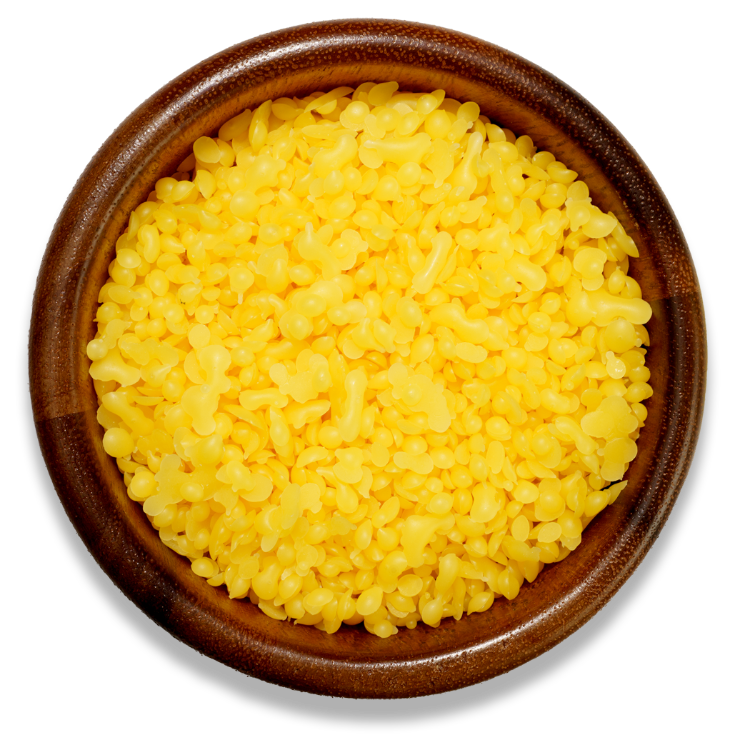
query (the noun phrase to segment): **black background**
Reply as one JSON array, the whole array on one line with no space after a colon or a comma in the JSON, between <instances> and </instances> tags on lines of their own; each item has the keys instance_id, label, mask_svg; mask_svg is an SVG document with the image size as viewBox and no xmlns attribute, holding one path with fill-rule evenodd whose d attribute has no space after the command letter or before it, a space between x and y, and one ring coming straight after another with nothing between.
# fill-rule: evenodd
<instances>
[{"instance_id":1,"label":"black background","mask_svg":"<svg viewBox=\"0 0 750 750\"><path fill-rule=\"evenodd\" d=\"M32 495L45 518L26 541L44 552L30 581L23 569L13 575L15 591L22 594L26 616L23 637L30 640L29 656L39 676L37 690L50 699L64 699L73 678L84 701L154 706L167 706L204 684L216 695L237 696L238 705L250 700L278 701L287 706L332 707L331 699L301 694L248 678L191 650L154 624L119 592L97 565L71 527L49 481L29 427L30 449L38 463L39 488ZM655 696L657 690L690 690L696 683L705 654L705 626L698 615L711 593L696 547L706 515L701 475L707 472L706 423L693 468L670 520L647 558L612 601L590 623L547 654L500 678L454 693L417 700L429 709L488 699L517 713L534 706L533 694L550 694L559 717L571 708L580 713L634 696L635 683L641 696ZM699 78L698 64L668 28L644 24L599 25L593 12L582 28L562 28L550 19L533 33L504 33L503 13L482 29L466 24L460 28L513 50L557 75L589 99L617 125L644 158L666 192L688 238L706 292L706 253L697 242L698 220L691 208L692 186L675 154L691 148L702 127L692 114L690 92ZM232 44L266 29L237 24L234 36L204 40L192 30L178 29L171 46L118 47L123 38L109 27L99 45L93 45L83 29L50 42L50 58L60 75L44 94L44 101L31 103L41 115L27 126L37 144L45 144L56 160L31 261L28 283L35 275L47 235L69 190L92 154L129 111L166 82L200 60ZM456 19L423 16L419 19L454 27ZM568 8L563 17L587 15ZM44 590L41 598L30 590Z\"/></svg>"}]
</instances>

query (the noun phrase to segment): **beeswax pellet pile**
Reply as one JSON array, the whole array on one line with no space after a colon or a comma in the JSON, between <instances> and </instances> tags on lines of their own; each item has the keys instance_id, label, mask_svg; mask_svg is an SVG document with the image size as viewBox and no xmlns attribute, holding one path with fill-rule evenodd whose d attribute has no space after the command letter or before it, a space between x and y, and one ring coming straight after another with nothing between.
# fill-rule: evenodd
<instances>
[{"instance_id":1,"label":"beeswax pellet pile","mask_svg":"<svg viewBox=\"0 0 750 750\"><path fill-rule=\"evenodd\" d=\"M385 638L405 627L488 610L496 597L515 598L522 583L575 550L590 519L616 499L648 410L640 403L652 394L644 355L651 312L627 266L638 250L616 218L593 205L586 184L549 152L537 152L531 140L490 123L475 103L444 98L444 92L402 93L393 81L269 101L226 122L216 138L200 137L176 175L159 180L149 198L133 212L100 294L96 336L88 345L106 451L117 459L131 498L140 503L166 545L192 561L192 570L213 586L225 585L232 599L248 597L270 617L315 626L329 633L360 622L372 633Z\"/></svg>"}]
</instances>

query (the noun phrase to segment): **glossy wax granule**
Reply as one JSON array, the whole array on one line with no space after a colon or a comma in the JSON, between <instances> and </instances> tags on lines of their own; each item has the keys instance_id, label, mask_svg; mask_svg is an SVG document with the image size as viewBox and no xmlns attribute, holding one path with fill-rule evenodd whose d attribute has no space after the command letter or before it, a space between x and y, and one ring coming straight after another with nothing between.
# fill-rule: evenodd
<instances>
[{"instance_id":1,"label":"glossy wax granule","mask_svg":"<svg viewBox=\"0 0 750 750\"><path fill-rule=\"evenodd\" d=\"M176 175L159 180L147 201L132 213L99 297L97 336L88 344L106 452L116 458L130 497L140 503L166 545L192 561L192 570L213 586L226 585L231 598L248 597L272 618L316 626L329 633L358 622L378 636L488 609L496 597L515 598L522 583L575 550L588 521L617 498L647 412L641 402L652 394L644 355L651 312L627 266L638 250L617 219L593 206L587 185L549 152L537 152L531 140L490 123L475 103L446 99L442 90L424 94L401 92L393 81L269 101L228 121L215 137L200 137Z\"/></svg>"}]
</instances>

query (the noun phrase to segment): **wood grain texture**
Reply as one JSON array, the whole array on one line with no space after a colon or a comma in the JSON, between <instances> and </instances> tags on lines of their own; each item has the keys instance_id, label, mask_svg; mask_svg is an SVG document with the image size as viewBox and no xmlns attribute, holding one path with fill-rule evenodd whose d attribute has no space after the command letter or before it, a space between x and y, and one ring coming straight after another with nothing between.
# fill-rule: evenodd
<instances>
[{"instance_id":1,"label":"wood grain texture","mask_svg":"<svg viewBox=\"0 0 750 750\"><path fill-rule=\"evenodd\" d=\"M463 687L508 671L547 650L579 628L602 607L630 575L658 536L682 485L694 451L702 415L706 370L705 326L698 282L686 243L670 207L650 172L618 131L584 99L547 72L500 48L449 30L395 21L353 20L302 26L253 39L210 58L167 85L136 110L101 148L78 181L57 222L42 263L34 301L29 344L31 395L40 443L56 489L75 528L102 568L134 603L177 638L227 665L270 682L326 695L390 698L424 695ZM85 345L93 334L97 295L130 212L146 197L156 179L172 173L199 135L213 133L228 118L267 99L369 81L399 80L403 89L444 89L452 98L475 100L494 121L533 138L537 147L551 151L588 181L596 205L615 212L639 245L641 257L630 266L654 310L648 359L655 394L647 403L649 414L625 493L587 528L580 548L559 566L549 566L512 601L498 600L487 613L443 622L436 630L423 625L382 641L360 628L344 628L332 637L312 628L271 620L248 601L233 601L192 574L187 561L163 546L138 505L128 499L116 464L103 451Z\"/></svg>"}]
</instances>

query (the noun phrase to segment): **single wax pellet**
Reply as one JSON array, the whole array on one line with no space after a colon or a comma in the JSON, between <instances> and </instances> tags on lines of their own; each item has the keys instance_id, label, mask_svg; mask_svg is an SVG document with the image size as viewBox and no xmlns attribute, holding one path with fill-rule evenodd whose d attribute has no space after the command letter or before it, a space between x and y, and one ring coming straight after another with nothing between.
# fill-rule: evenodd
<instances>
[{"instance_id":1,"label":"single wax pellet","mask_svg":"<svg viewBox=\"0 0 750 750\"><path fill-rule=\"evenodd\" d=\"M116 457L123 457L131 454L135 446L134 442L130 434L126 430L119 428L111 428L105 432L103 443L105 451L111 456Z\"/></svg>"}]
</instances>

